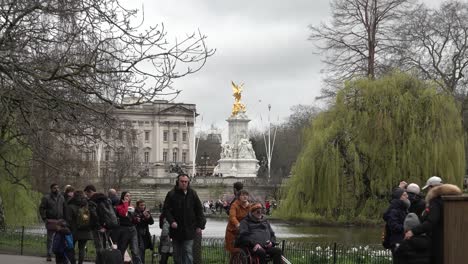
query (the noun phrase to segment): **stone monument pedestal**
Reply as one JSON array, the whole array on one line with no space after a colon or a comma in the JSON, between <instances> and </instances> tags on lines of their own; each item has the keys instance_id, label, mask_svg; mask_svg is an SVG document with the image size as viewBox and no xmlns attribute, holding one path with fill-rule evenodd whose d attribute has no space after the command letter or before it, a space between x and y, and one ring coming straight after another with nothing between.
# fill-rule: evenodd
<instances>
[{"instance_id":1,"label":"stone monument pedestal","mask_svg":"<svg viewBox=\"0 0 468 264\"><path fill-rule=\"evenodd\" d=\"M215 174L222 174L223 177L257 177L257 172L259 168L258 161L256 158L252 145L248 137L248 122L250 121L244 112L240 112L237 114L230 117L226 120L229 124L229 141L222 146L221 158L218 163L214 171Z\"/></svg>"},{"instance_id":2,"label":"stone monument pedestal","mask_svg":"<svg viewBox=\"0 0 468 264\"><path fill-rule=\"evenodd\" d=\"M227 177L231 176L236 177L257 177L258 165L258 160L254 159L220 159L218 162L218 173L222 173L223 177Z\"/></svg>"}]
</instances>

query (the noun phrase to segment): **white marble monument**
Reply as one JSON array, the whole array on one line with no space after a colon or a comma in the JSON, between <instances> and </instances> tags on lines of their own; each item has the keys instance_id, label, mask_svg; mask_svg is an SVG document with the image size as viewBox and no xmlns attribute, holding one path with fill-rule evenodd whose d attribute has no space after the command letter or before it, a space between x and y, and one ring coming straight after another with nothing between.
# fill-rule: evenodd
<instances>
[{"instance_id":1,"label":"white marble monument","mask_svg":"<svg viewBox=\"0 0 468 264\"><path fill-rule=\"evenodd\" d=\"M235 100L233 107L231 116L226 120L230 126L228 131L229 137L229 141L222 145L221 159L218 162L218 164L214 170L214 173L220 174L224 177L256 177L259 166L251 143L248 137L248 124L250 120L247 116L245 106L240 102L242 89L242 85L238 86L232 82Z\"/></svg>"}]
</instances>

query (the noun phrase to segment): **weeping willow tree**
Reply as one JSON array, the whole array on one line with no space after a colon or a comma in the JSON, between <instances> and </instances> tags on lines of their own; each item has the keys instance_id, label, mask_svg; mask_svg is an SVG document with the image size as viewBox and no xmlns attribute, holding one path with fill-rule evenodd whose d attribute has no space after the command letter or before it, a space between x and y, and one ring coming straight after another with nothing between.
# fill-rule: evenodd
<instances>
[{"instance_id":1,"label":"weeping willow tree","mask_svg":"<svg viewBox=\"0 0 468 264\"><path fill-rule=\"evenodd\" d=\"M305 142L293 169L292 177L284 189L279 215L288 218L312 218L316 220L334 220L340 222L358 222L365 219L379 219L388 202L389 192L402 180L423 184L429 176L439 175L447 182L453 183L461 186L465 169L464 158L464 138L459 108L451 96L437 91L432 85L401 73L395 73L377 80L364 79L346 83L345 88L337 96L335 105L328 111L317 116L305 131Z\"/></svg>"},{"instance_id":2,"label":"weeping willow tree","mask_svg":"<svg viewBox=\"0 0 468 264\"><path fill-rule=\"evenodd\" d=\"M5 161L1 164L0 169L0 227L15 225L24 225L37 222L38 218L38 205L40 201L40 194L32 190L30 182L30 164L31 154L30 150L19 144L15 140L10 138L8 144L0 144L0 155L12 162L10 163Z\"/></svg>"}]
</instances>

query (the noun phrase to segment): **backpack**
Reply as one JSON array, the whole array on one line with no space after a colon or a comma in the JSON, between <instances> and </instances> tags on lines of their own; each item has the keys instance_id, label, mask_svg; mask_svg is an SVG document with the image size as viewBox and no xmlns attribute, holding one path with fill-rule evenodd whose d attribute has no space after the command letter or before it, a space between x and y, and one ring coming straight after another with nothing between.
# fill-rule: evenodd
<instances>
[{"instance_id":1,"label":"backpack","mask_svg":"<svg viewBox=\"0 0 468 264\"><path fill-rule=\"evenodd\" d=\"M89 209L87 205L83 206L78 209L77 219L76 224L77 222L77 227L79 230L88 229L90 226L90 213Z\"/></svg>"},{"instance_id":2,"label":"backpack","mask_svg":"<svg viewBox=\"0 0 468 264\"><path fill-rule=\"evenodd\" d=\"M105 201L97 204L97 214L99 218L99 223L107 229L113 229L119 227L119 223L114 209L110 202L111 201Z\"/></svg>"},{"instance_id":3,"label":"backpack","mask_svg":"<svg viewBox=\"0 0 468 264\"><path fill-rule=\"evenodd\" d=\"M66 250L70 250L74 249L74 245L73 238L72 234L65 234L58 232L56 232L53 237L52 248L52 252L57 255L59 255L63 254Z\"/></svg>"},{"instance_id":4,"label":"backpack","mask_svg":"<svg viewBox=\"0 0 468 264\"><path fill-rule=\"evenodd\" d=\"M73 237L71 233L66 235L65 236L65 245L66 249L73 250L74 248L74 246Z\"/></svg>"},{"instance_id":5,"label":"backpack","mask_svg":"<svg viewBox=\"0 0 468 264\"><path fill-rule=\"evenodd\" d=\"M389 249L391 248L390 239L390 231L388 225L389 224L385 224L385 225L382 232L382 244L385 249Z\"/></svg>"}]
</instances>

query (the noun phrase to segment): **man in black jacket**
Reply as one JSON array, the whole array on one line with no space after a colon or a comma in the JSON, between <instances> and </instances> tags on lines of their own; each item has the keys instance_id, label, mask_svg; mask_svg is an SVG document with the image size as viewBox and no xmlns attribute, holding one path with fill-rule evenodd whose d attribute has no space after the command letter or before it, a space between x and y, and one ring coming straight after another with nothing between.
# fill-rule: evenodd
<instances>
[{"instance_id":1,"label":"man in black jacket","mask_svg":"<svg viewBox=\"0 0 468 264\"><path fill-rule=\"evenodd\" d=\"M90 217L90 226L94 241L95 247L97 252L106 247L107 240L106 239L109 235L110 227L106 226L102 219L98 216L104 212L98 212L98 205L102 203L108 205L108 207L112 207L110 199L106 195L102 193L97 193L95 186L91 185L87 185L84 189L84 194L88 197L88 201ZM111 214L113 214L113 218L117 219L114 211L112 208Z\"/></svg>"},{"instance_id":2,"label":"man in black jacket","mask_svg":"<svg viewBox=\"0 0 468 264\"><path fill-rule=\"evenodd\" d=\"M172 240L174 252L174 260L176 264L189 264L193 263L193 257L192 253L193 241L195 234L201 235L202 231L205 227L206 221L203 211L201 202L197 194L193 189L189 187L189 178L187 174L179 174L177 178L176 185L166 196L163 209L163 213L170 224L170 236Z\"/></svg>"},{"instance_id":3,"label":"man in black jacket","mask_svg":"<svg viewBox=\"0 0 468 264\"><path fill-rule=\"evenodd\" d=\"M42 219L46 225L47 233L47 244L46 242L47 250L47 261L51 261L52 251L52 241L55 230L56 223L58 219L63 219L64 205L65 201L63 196L59 192L59 188L57 184L54 183L50 185L50 190L51 192L43 197L39 209L40 215ZM48 224L46 223L51 222Z\"/></svg>"}]
</instances>

